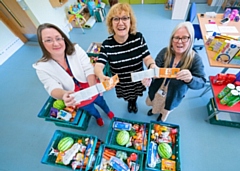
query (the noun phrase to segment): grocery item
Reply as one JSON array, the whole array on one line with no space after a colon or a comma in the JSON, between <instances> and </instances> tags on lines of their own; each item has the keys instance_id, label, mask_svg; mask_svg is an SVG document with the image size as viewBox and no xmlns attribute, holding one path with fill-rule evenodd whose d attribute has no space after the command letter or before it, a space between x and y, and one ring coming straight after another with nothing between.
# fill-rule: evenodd
<instances>
[{"instance_id":1,"label":"grocery item","mask_svg":"<svg viewBox=\"0 0 240 171\"><path fill-rule=\"evenodd\" d=\"M53 107L59 110L61 110L65 108L65 104L63 100L56 100L55 102L54 100Z\"/></svg>"},{"instance_id":2,"label":"grocery item","mask_svg":"<svg viewBox=\"0 0 240 171\"><path fill-rule=\"evenodd\" d=\"M236 98L238 98L238 91L236 90L232 90L220 100L220 103L224 105L233 100Z\"/></svg>"},{"instance_id":3,"label":"grocery item","mask_svg":"<svg viewBox=\"0 0 240 171\"><path fill-rule=\"evenodd\" d=\"M117 134L116 141L119 145L123 145L122 146L127 144L129 140L130 136L128 132L124 130L122 131L121 131Z\"/></svg>"},{"instance_id":4,"label":"grocery item","mask_svg":"<svg viewBox=\"0 0 240 171\"><path fill-rule=\"evenodd\" d=\"M65 151L69 149L73 144L74 142L73 138L69 137L65 137L61 139L58 144L58 150L61 151Z\"/></svg>"},{"instance_id":5,"label":"grocery item","mask_svg":"<svg viewBox=\"0 0 240 171\"><path fill-rule=\"evenodd\" d=\"M158 147L158 151L159 155L163 158L168 159L172 156L172 149L169 144L165 143L160 143Z\"/></svg>"},{"instance_id":6,"label":"grocery item","mask_svg":"<svg viewBox=\"0 0 240 171\"><path fill-rule=\"evenodd\" d=\"M235 89L235 85L230 83L228 84L227 85L220 93L219 93L217 97L220 99L221 99L228 94L231 90Z\"/></svg>"}]
</instances>

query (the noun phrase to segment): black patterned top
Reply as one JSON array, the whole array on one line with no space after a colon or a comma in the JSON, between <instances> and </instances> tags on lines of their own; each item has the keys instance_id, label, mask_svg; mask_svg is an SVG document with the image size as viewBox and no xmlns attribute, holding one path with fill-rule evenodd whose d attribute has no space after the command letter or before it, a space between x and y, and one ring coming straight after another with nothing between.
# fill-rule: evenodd
<instances>
[{"instance_id":1,"label":"black patterned top","mask_svg":"<svg viewBox=\"0 0 240 171\"><path fill-rule=\"evenodd\" d=\"M149 55L150 55L147 45L143 36L141 33L137 32L136 35L130 34L126 42L121 44L115 41L113 35L109 37L102 43L100 54L97 62L104 64L109 63L111 71L113 75L118 74L120 82L117 84L116 89L117 97L126 100L134 99L138 96L142 96L144 91L146 90L140 81L138 82L131 82L131 73L141 71L143 70L143 59Z\"/></svg>"}]
</instances>

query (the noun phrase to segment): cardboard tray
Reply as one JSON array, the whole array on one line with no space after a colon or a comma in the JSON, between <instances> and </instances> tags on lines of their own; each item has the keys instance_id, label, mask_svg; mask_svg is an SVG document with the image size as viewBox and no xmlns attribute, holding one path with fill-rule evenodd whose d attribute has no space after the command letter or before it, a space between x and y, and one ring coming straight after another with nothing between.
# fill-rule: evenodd
<instances>
[{"instance_id":1,"label":"cardboard tray","mask_svg":"<svg viewBox=\"0 0 240 171\"><path fill-rule=\"evenodd\" d=\"M127 153L127 156L130 156L133 152L133 151L131 149L125 148L119 146L119 147L111 145L103 144L102 144L99 149L98 154L96 158L94 166L93 171L100 171L99 165L100 165L103 159L103 153L105 148L106 148L118 151L122 151ZM139 166L139 171L143 171L143 165L144 153L138 152L134 152L135 153L137 154L137 157L136 164L140 165ZM127 164L127 161L126 160L122 160L125 161L123 162Z\"/></svg>"},{"instance_id":2,"label":"cardboard tray","mask_svg":"<svg viewBox=\"0 0 240 171\"><path fill-rule=\"evenodd\" d=\"M65 168L69 170L72 170L71 164L72 160L69 165L67 165L59 164L55 163L57 156L53 155L54 154L49 155L52 150L52 148L57 150L57 146L60 140L65 137L71 137L76 141L79 139L83 139L88 138L93 140L93 142L87 164L85 169L86 171L91 169L93 166L92 162L91 161L92 157L93 157L96 146L98 140L96 136L84 134L71 133L63 131L57 130L56 130L45 152L42 158L41 163L58 167ZM84 158L86 158L86 153L84 153ZM85 170L80 168L75 170Z\"/></svg>"},{"instance_id":3,"label":"cardboard tray","mask_svg":"<svg viewBox=\"0 0 240 171\"><path fill-rule=\"evenodd\" d=\"M172 148L172 153L175 157L175 159L171 159L171 158L168 160L174 160L175 162L175 171L179 171L181 170L180 165L180 144L179 146L180 138L180 127L177 125L172 124L168 123L162 122L151 121L149 125L148 138L148 144L147 151L149 151L150 145L151 140L152 142L151 135L153 129L154 131L154 124L156 124L162 126L171 127L169 128L177 129L177 133L175 137L175 144L169 143L168 143ZM161 167L162 159L160 156L161 163L157 164L154 168L148 166L148 157L149 153L147 152L146 156L145 165L145 170L156 171L163 171ZM158 155L158 151L157 149L157 153Z\"/></svg>"},{"instance_id":4,"label":"cardboard tray","mask_svg":"<svg viewBox=\"0 0 240 171\"><path fill-rule=\"evenodd\" d=\"M142 122L138 121L134 121L120 118L114 117L111 121L110 125L109 123L108 133L106 139L106 144L109 144L115 146L124 148L128 148L130 151L135 152L140 152L145 153L146 151L147 150L143 148L143 146L138 150L136 149L132 146L128 147L124 146L121 146L118 144L117 145L116 139L117 135L120 131L112 129L114 128L112 127L115 121L126 122L126 123L137 124L143 125L144 129L146 133L143 137L143 142L145 138L146 138L147 141L147 137L145 137L146 136L148 136L147 132L149 127L149 123ZM147 148L147 144L146 142L146 146Z\"/></svg>"}]
</instances>

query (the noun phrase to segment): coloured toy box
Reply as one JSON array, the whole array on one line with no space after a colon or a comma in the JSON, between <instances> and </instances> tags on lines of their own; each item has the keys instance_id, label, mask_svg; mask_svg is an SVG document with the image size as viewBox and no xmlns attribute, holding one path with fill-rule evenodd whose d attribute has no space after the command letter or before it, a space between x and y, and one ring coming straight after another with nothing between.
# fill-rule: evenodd
<instances>
[{"instance_id":1,"label":"coloured toy box","mask_svg":"<svg viewBox=\"0 0 240 171\"><path fill-rule=\"evenodd\" d=\"M209 119L209 121L211 124L218 125L226 126L231 127L240 128L240 123L238 122L234 122L221 120L217 120L217 118L215 117L211 117L213 118ZM215 100L214 102L214 98L211 98L207 105L208 115L209 116L213 114L214 113L220 113L217 110Z\"/></svg>"},{"instance_id":2,"label":"coloured toy box","mask_svg":"<svg viewBox=\"0 0 240 171\"><path fill-rule=\"evenodd\" d=\"M70 127L82 130L86 130L88 126L89 121L91 117L92 116L82 110L77 110L74 118L68 121L66 120L56 118L51 116L51 112L53 108L53 104L56 100L55 98L49 97L40 111L38 115L38 117L43 118L45 118L46 121L50 121L55 123L57 126L61 126Z\"/></svg>"},{"instance_id":3,"label":"coloured toy box","mask_svg":"<svg viewBox=\"0 0 240 171\"><path fill-rule=\"evenodd\" d=\"M46 164L58 167L65 168L69 170L89 170L93 168L96 154L96 149L98 143L100 145L96 136L84 134L70 133L58 130L56 130L43 156L41 162L44 164Z\"/></svg>"},{"instance_id":4,"label":"coloured toy box","mask_svg":"<svg viewBox=\"0 0 240 171\"><path fill-rule=\"evenodd\" d=\"M128 148L132 151L145 153L146 152L147 144L147 140L149 123L142 122L138 121L134 121L115 117L111 120L111 122L108 129L108 133L106 139L106 144L110 144L114 146L120 146L123 148Z\"/></svg>"},{"instance_id":5,"label":"coloured toy box","mask_svg":"<svg viewBox=\"0 0 240 171\"><path fill-rule=\"evenodd\" d=\"M171 124L162 122L151 121L149 126L148 137L148 143L146 156L145 165L145 170L156 171L164 171L168 170L169 171L179 171L181 170L180 165L180 154L179 149L180 149L179 145L180 137L180 129L178 125Z\"/></svg>"},{"instance_id":6,"label":"coloured toy box","mask_svg":"<svg viewBox=\"0 0 240 171\"><path fill-rule=\"evenodd\" d=\"M114 146L112 145L102 144L99 149L98 154L96 158L93 171L113 170L122 171L142 171L143 169L143 163L144 153L138 152L134 152L130 149L121 147Z\"/></svg>"}]
</instances>

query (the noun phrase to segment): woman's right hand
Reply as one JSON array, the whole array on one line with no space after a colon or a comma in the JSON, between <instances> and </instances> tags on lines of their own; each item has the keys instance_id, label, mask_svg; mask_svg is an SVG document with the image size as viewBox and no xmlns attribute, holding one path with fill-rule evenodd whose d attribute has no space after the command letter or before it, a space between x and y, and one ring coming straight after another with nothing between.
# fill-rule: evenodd
<instances>
[{"instance_id":1,"label":"woman's right hand","mask_svg":"<svg viewBox=\"0 0 240 171\"><path fill-rule=\"evenodd\" d=\"M62 98L66 106L75 106L76 104L76 102L73 96L71 96L69 95L75 92L73 91L68 91L64 93Z\"/></svg>"},{"instance_id":2,"label":"woman's right hand","mask_svg":"<svg viewBox=\"0 0 240 171\"><path fill-rule=\"evenodd\" d=\"M153 78L145 78L141 81L142 83L145 87L149 87L151 85L152 79Z\"/></svg>"}]
</instances>

